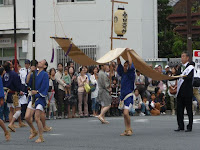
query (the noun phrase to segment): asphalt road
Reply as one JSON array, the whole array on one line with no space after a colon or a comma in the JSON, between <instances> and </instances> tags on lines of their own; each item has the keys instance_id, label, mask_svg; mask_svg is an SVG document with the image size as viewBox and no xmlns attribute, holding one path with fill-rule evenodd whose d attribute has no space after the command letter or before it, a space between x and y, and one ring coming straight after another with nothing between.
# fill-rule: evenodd
<instances>
[{"instance_id":1,"label":"asphalt road","mask_svg":"<svg viewBox=\"0 0 200 150\"><path fill-rule=\"evenodd\" d=\"M48 125L53 127L53 131L44 134L45 142L41 144L36 144L34 141L36 140L29 140L29 128L23 128L17 129L17 133L12 133L12 138L10 142L5 142L2 130L0 130L0 150L130 150L195 150L200 150L200 116L195 116L194 121L193 132L189 133L181 132L177 133L172 130L177 128L175 116L165 116L151 117L153 116L143 117L135 116L131 118L132 122L132 126L134 131L134 135L130 137L119 137L120 133L124 131L123 117L111 118L107 118L111 123L107 125L103 125L95 118L71 119L55 120L47 121ZM186 119L185 117L187 125L187 116Z\"/></svg>"}]
</instances>

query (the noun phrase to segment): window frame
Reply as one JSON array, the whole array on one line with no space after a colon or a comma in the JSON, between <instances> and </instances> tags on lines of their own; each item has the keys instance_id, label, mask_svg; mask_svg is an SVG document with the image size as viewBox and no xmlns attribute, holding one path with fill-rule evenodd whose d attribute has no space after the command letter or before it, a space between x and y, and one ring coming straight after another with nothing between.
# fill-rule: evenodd
<instances>
[{"instance_id":1,"label":"window frame","mask_svg":"<svg viewBox=\"0 0 200 150\"><path fill-rule=\"evenodd\" d=\"M13 5L13 0L12 0L12 4L5 4L5 2L6 0L3 0L3 4L0 4L0 7L4 7L4 6L8 7L12 7ZM10 0L7 0L8 1Z\"/></svg>"}]
</instances>

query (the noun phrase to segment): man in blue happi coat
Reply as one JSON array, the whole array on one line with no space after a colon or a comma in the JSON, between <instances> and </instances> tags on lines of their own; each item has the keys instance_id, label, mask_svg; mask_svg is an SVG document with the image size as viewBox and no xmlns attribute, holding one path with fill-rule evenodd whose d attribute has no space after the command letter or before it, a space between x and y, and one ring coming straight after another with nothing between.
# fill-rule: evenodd
<instances>
[{"instance_id":1,"label":"man in blue happi coat","mask_svg":"<svg viewBox=\"0 0 200 150\"><path fill-rule=\"evenodd\" d=\"M128 62L127 60L124 64L124 66L122 66L120 59L120 58L117 59L118 65L117 71L119 76L121 76L121 93L120 97L121 101L124 101L124 108L123 108L125 128L126 128L124 133L121 134L121 136L128 136L132 135L133 132L131 128L131 123L130 119L129 112L133 104L133 96L132 92L134 91L135 73L135 68L133 62L132 64L132 59L130 53L129 54L129 49L126 49L127 53Z\"/></svg>"},{"instance_id":2,"label":"man in blue happi coat","mask_svg":"<svg viewBox=\"0 0 200 150\"><path fill-rule=\"evenodd\" d=\"M3 105L4 101L4 93L3 84L1 76L0 77L0 106ZM0 119L0 125L3 130L4 130L4 134L7 141L11 140L10 139L10 133L8 132L4 123L3 120Z\"/></svg>"},{"instance_id":3,"label":"man in blue happi coat","mask_svg":"<svg viewBox=\"0 0 200 150\"><path fill-rule=\"evenodd\" d=\"M48 62L47 64L46 60L41 60L43 61L38 62L38 69L37 71L35 66L31 66L31 70L27 77L26 82L29 87L32 87L33 73L34 70L35 72L35 90L31 90L31 95L35 97L35 99L34 101L32 96L30 100L29 99L28 107L26 113L25 118L30 127L31 127L32 131L30 136L29 139L31 139L35 138L38 134L38 133L33 125L32 121L32 117L35 111L35 121L36 121L39 133L39 138L34 142L39 143L44 142L43 133L43 126L41 121L41 117L44 111L46 104L46 97L48 93L49 85L49 77L47 73L44 69L48 67ZM35 104L33 103L35 100Z\"/></svg>"},{"instance_id":4,"label":"man in blue happi coat","mask_svg":"<svg viewBox=\"0 0 200 150\"><path fill-rule=\"evenodd\" d=\"M21 105L19 101L19 96L21 93L21 81L19 76L16 72L12 70L12 66L11 62L5 62L4 67L4 68L6 72L3 76L3 87L7 89L6 92L6 101L10 111L9 116L9 122L8 128L13 132L15 132L16 131L14 126L14 122L20 117L21 113ZM22 124L21 118L19 121L19 124Z\"/></svg>"}]
</instances>

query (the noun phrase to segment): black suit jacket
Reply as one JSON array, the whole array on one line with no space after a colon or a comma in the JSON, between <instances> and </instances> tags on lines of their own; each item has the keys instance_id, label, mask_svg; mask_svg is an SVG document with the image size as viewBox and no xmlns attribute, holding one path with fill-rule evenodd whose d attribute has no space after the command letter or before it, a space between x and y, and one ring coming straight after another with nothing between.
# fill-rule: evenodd
<instances>
[{"instance_id":1,"label":"black suit jacket","mask_svg":"<svg viewBox=\"0 0 200 150\"><path fill-rule=\"evenodd\" d=\"M193 82L194 72L194 68L189 74L188 76L183 78L184 80L184 81L180 88L178 95L178 97L190 97L190 98L193 97ZM181 69L181 67L179 67L178 71L178 75L181 75L182 74ZM189 62L186 67L187 68L190 64ZM187 99L189 100L191 99Z\"/></svg>"}]
</instances>

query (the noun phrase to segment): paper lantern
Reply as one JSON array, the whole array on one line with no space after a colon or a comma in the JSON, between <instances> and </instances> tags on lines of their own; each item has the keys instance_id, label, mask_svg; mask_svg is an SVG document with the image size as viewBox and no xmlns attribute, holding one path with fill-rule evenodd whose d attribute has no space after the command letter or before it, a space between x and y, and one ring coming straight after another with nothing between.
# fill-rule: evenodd
<instances>
[{"instance_id":1,"label":"paper lantern","mask_svg":"<svg viewBox=\"0 0 200 150\"><path fill-rule=\"evenodd\" d=\"M118 36L123 36L127 31L128 15L125 10L124 8L118 8L118 9L114 14L114 31L117 35Z\"/></svg>"}]
</instances>

